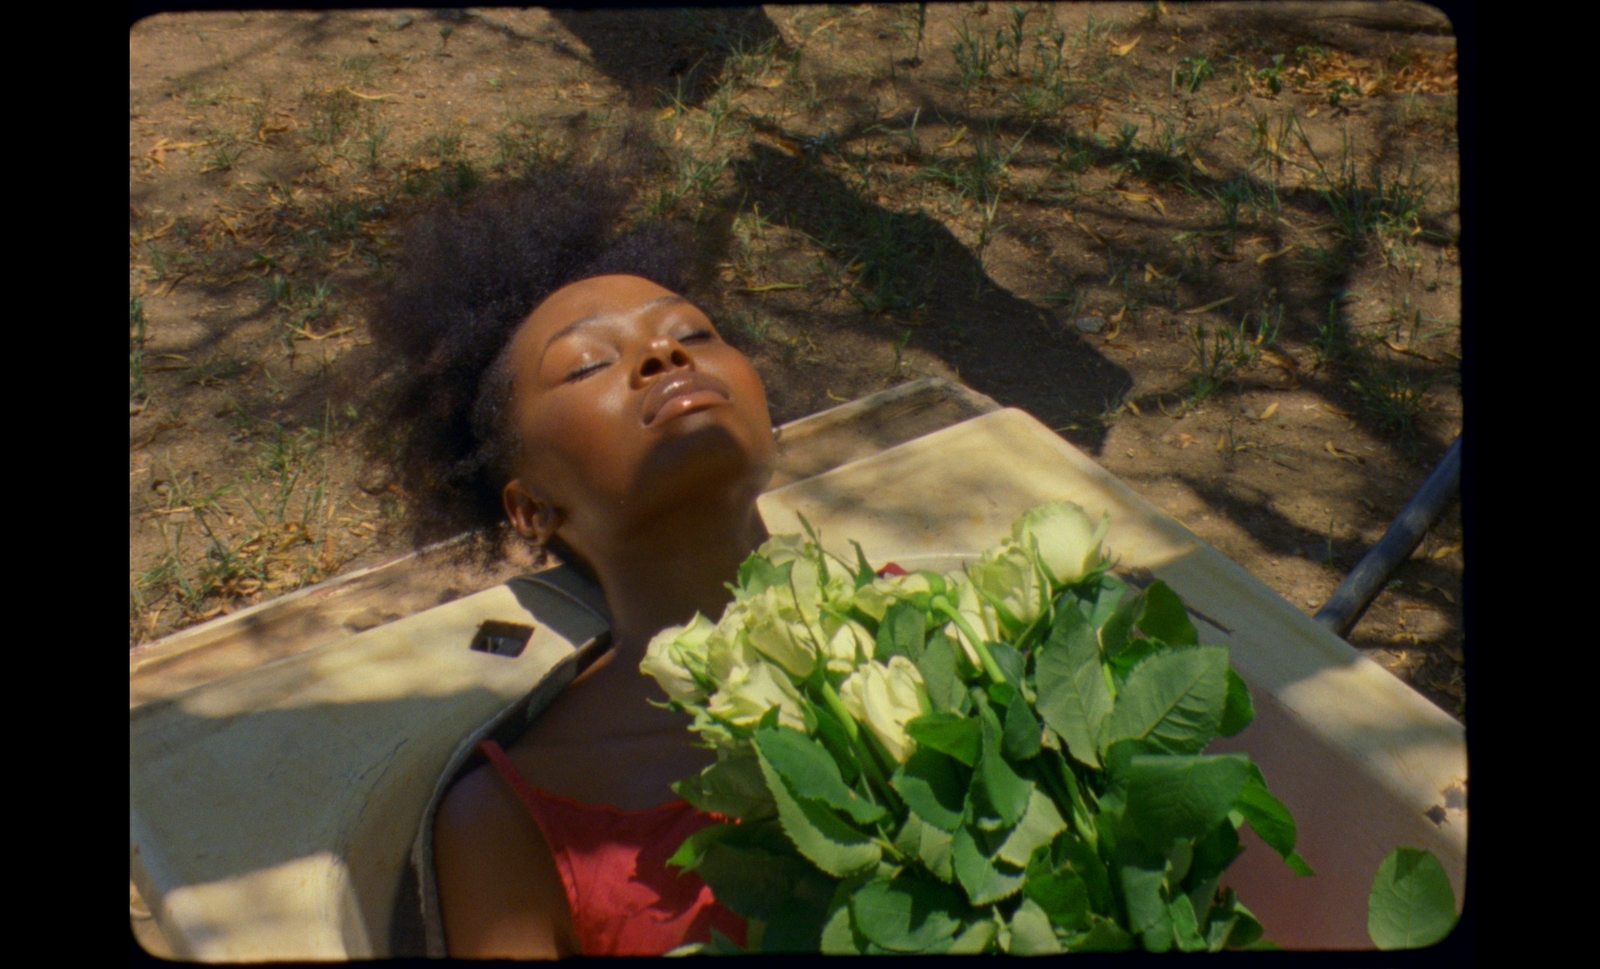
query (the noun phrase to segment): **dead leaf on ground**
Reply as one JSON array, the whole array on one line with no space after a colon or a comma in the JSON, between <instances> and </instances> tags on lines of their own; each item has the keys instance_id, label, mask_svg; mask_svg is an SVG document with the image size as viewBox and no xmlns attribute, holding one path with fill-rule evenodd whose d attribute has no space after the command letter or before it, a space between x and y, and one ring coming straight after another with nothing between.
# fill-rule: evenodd
<instances>
[{"instance_id":1,"label":"dead leaf on ground","mask_svg":"<svg viewBox=\"0 0 1600 969\"><path fill-rule=\"evenodd\" d=\"M1395 352L1416 357L1425 361L1436 364L1442 362L1435 358L1422 353L1408 347L1402 346L1392 340L1386 339L1381 342L1388 348Z\"/></svg>"},{"instance_id":2,"label":"dead leaf on ground","mask_svg":"<svg viewBox=\"0 0 1600 969\"><path fill-rule=\"evenodd\" d=\"M1325 450L1337 459L1352 461L1359 464L1365 464L1365 459L1358 455L1344 451L1336 447L1332 441L1325 442Z\"/></svg>"},{"instance_id":3,"label":"dead leaf on ground","mask_svg":"<svg viewBox=\"0 0 1600 969\"><path fill-rule=\"evenodd\" d=\"M1265 253L1258 257L1256 261L1258 265L1263 265L1292 251L1296 246L1291 243L1283 248L1274 252Z\"/></svg>"},{"instance_id":4,"label":"dead leaf on ground","mask_svg":"<svg viewBox=\"0 0 1600 969\"><path fill-rule=\"evenodd\" d=\"M1088 227L1077 221L1071 212L1063 212L1062 216L1065 221L1075 226L1084 232L1097 244L1103 247L1107 246L1105 240Z\"/></svg>"},{"instance_id":5,"label":"dead leaf on ground","mask_svg":"<svg viewBox=\"0 0 1600 969\"><path fill-rule=\"evenodd\" d=\"M1166 215L1162 201L1154 195L1117 190L1117 194L1129 202L1147 204L1164 216Z\"/></svg>"},{"instance_id":6,"label":"dead leaf on ground","mask_svg":"<svg viewBox=\"0 0 1600 969\"><path fill-rule=\"evenodd\" d=\"M1125 44L1118 44L1114 42L1111 45L1111 51L1114 57L1123 57L1130 53L1139 43L1142 38L1142 35Z\"/></svg>"},{"instance_id":7,"label":"dead leaf on ground","mask_svg":"<svg viewBox=\"0 0 1600 969\"><path fill-rule=\"evenodd\" d=\"M953 147L963 139L967 131L965 125L957 128L948 141L938 146L939 148L944 149Z\"/></svg>"},{"instance_id":8,"label":"dead leaf on ground","mask_svg":"<svg viewBox=\"0 0 1600 969\"><path fill-rule=\"evenodd\" d=\"M1195 443L1195 439L1188 433L1180 433L1178 436L1179 444L1179 448L1183 449Z\"/></svg>"},{"instance_id":9,"label":"dead leaf on ground","mask_svg":"<svg viewBox=\"0 0 1600 969\"><path fill-rule=\"evenodd\" d=\"M1257 418L1260 421L1265 421L1270 419L1273 415L1277 413L1279 406L1278 402L1274 401L1265 408Z\"/></svg>"},{"instance_id":10,"label":"dead leaf on ground","mask_svg":"<svg viewBox=\"0 0 1600 969\"><path fill-rule=\"evenodd\" d=\"M1451 604L1455 604L1455 598L1450 592L1426 582L1419 582L1417 586L1424 591L1430 591L1439 593L1445 600Z\"/></svg>"},{"instance_id":11,"label":"dead leaf on ground","mask_svg":"<svg viewBox=\"0 0 1600 969\"><path fill-rule=\"evenodd\" d=\"M1219 308L1233 301L1237 297L1233 296L1229 296L1203 305L1182 311L1184 315L1198 315L1205 312Z\"/></svg>"},{"instance_id":12,"label":"dead leaf on ground","mask_svg":"<svg viewBox=\"0 0 1600 969\"><path fill-rule=\"evenodd\" d=\"M1461 552L1463 547L1461 544L1453 544L1436 549L1429 557L1431 561L1438 561L1451 555Z\"/></svg>"},{"instance_id":13,"label":"dead leaf on ground","mask_svg":"<svg viewBox=\"0 0 1600 969\"><path fill-rule=\"evenodd\" d=\"M1103 338L1108 342L1113 340L1120 335L1120 330L1121 324L1126 315L1128 305L1124 304L1118 311L1109 318L1110 328Z\"/></svg>"}]
</instances>

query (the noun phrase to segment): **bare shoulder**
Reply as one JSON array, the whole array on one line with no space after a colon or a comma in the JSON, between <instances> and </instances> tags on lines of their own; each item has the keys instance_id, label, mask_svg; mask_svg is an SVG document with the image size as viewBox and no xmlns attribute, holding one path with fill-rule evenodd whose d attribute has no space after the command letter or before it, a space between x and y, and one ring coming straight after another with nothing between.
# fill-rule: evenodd
<instances>
[{"instance_id":1,"label":"bare shoulder","mask_svg":"<svg viewBox=\"0 0 1600 969\"><path fill-rule=\"evenodd\" d=\"M485 765L464 776L444 797L435 820L435 866L447 946L452 957L556 958L577 953L568 903L550 850L526 808L493 769Z\"/></svg>"}]
</instances>

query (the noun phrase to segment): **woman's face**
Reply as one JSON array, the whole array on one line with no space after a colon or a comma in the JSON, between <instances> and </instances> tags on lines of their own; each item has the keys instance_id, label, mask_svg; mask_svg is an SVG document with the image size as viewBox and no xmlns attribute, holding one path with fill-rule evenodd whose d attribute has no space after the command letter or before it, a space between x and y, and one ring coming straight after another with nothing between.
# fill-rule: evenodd
<instances>
[{"instance_id":1,"label":"woman's face","mask_svg":"<svg viewBox=\"0 0 1600 969\"><path fill-rule=\"evenodd\" d=\"M682 297L639 277L614 275L589 278L558 290L537 307L514 336L509 350L513 369L512 418L522 446L514 479L504 490L507 513L520 532L539 541L556 534L582 555L590 552L594 537L650 523L691 502L700 506L753 501L771 475L776 450L763 385L747 357L723 341L706 315Z\"/></svg>"}]
</instances>

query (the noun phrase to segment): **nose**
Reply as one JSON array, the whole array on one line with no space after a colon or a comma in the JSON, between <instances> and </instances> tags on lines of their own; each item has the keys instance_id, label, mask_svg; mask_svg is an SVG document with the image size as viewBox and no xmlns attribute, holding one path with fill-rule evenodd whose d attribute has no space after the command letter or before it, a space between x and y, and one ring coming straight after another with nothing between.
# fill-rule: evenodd
<instances>
[{"instance_id":1,"label":"nose","mask_svg":"<svg viewBox=\"0 0 1600 969\"><path fill-rule=\"evenodd\" d=\"M672 337L658 337L649 343L637 366L636 373L641 380L653 377L668 370L692 368L692 359L682 344Z\"/></svg>"}]
</instances>

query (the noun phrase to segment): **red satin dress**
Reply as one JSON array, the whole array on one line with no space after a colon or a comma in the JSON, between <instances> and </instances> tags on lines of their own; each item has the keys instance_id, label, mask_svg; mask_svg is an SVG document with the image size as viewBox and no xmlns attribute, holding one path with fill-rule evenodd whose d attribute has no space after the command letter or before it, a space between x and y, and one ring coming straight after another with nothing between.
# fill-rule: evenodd
<instances>
[{"instance_id":1,"label":"red satin dress","mask_svg":"<svg viewBox=\"0 0 1600 969\"><path fill-rule=\"evenodd\" d=\"M697 874L667 867L665 863L691 834L720 820L678 800L644 811L624 811L608 805L588 805L538 790L523 779L499 745L490 739L478 746L531 813L550 848L566 892L581 953L585 956L659 956L688 943L709 942L712 927L741 947L745 941L746 921L715 901L710 889Z\"/></svg>"}]
</instances>

